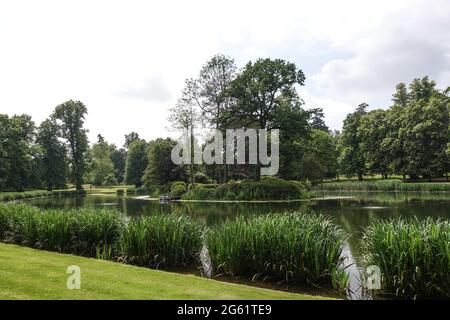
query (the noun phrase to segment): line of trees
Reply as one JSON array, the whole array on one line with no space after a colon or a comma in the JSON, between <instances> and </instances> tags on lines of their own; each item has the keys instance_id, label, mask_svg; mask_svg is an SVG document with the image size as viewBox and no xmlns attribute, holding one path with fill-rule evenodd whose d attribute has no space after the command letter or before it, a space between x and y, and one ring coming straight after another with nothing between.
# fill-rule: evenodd
<instances>
[{"instance_id":1,"label":"line of trees","mask_svg":"<svg viewBox=\"0 0 450 320\"><path fill-rule=\"evenodd\" d=\"M388 110L378 109L367 112L368 105L364 103L358 106L355 112L348 115L344 121L342 132L338 138L339 168L341 173L349 176L354 175L361 180L364 175L370 175L379 174L386 178L389 174L397 174L410 179L441 177L447 174L450 170L450 136L449 125L450 87L443 91L436 89L436 83L427 77L416 79L407 87L403 82L398 85L392 99L394 103Z\"/></svg>"},{"instance_id":2,"label":"line of trees","mask_svg":"<svg viewBox=\"0 0 450 320\"><path fill-rule=\"evenodd\" d=\"M259 59L238 70L233 59L218 54L205 63L196 78L188 79L177 103L170 111L169 124L183 136L194 136L211 129L217 129L225 133L225 129L280 129L280 167L278 175L282 179L319 181L326 178L335 178L341 175L362 177L369 175L379 174L383 176L398 174L415 179L421 177L429 178L445 176L450 170L449 116L450 90L437 90L435 82L426 77L414 80L408 87L402 83L398 85L393 96L393 105L387 110L380 109L369 111L365 102L345 118L342 132L331 132L324 122L324 114L321 108L306 109L297 89L304 85L305 75L295 64L279 59ZM71 100L57 106L49 117L37 127L29 115L0 115L0 191L21 191L27 189L45 189L63 188L70 182L80 190L85 183L106 186L131 183L137 187L160 188L176 181L225 184L230 180L259 179L260 165L241 164L189 165L174 165L171 160L171 150L178 142L170 138L160 138L147 142L134 132L126 135L123 147L108 143L102 135L98 135L96 142L90 146L84 124L88 109L83 103Z\"/></svg>"}]
</instances>

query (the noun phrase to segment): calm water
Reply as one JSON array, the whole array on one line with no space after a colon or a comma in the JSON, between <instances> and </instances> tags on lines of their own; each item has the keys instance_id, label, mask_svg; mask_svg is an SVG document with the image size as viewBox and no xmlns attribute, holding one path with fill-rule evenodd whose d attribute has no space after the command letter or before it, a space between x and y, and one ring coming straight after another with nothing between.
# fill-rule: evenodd
<instances>
[{"instance_id":1,"label":"calm water","mask_svg":"<svg viewBox=\"0 0 450 320\"><path fill-rule=\"evenodd\" d=\"M378 192L374 193L352 192L324 192L317 195L326 199L287 203L189 203L173 202L169 204L161 204L157 201L153 201L128 197L117 197L113 195L89 195L85 197L60 197L25 200L28 202L39 207L48 208L75 208L84 207L107 208L116 208L131 216L144 215L150 215L157 212L173 212L177 214L187 214L201 221L207 225L217 224L241 214L245 215L300 211L305 212L320 212L331 216L350 236L349 242L352 253L359 260L358 244L361 234L361 230L375 220L396 217L411 217L415 216L421 219L429 216L450 219L450 193L394 193Z\"/></svg>"}]
</instances>

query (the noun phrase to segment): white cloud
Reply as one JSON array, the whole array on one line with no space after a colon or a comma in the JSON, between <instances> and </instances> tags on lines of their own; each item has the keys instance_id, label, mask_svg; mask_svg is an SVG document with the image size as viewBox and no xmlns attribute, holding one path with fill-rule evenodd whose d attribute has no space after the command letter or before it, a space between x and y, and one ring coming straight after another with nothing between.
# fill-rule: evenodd
<instances>
[{"instance_id":1,"label":"white cloud","mask_svg":"<svg viewBox=\"0 0 450 320\"><path fill-rule=\"evenodd\" d=\"M165 129L168 108L175 103L186 78L196 76L202 64L218 51L233 56L240 66L259 57L280 57L293 61L307 73L307 86L300 91L309 105L324 106L329 126L339 128L343 118L359 102L366 101L374 106L386 106L396 83L427 74L438 81L440 86L449 85L450 4L446 0L380 1L261 1L167 1L155 3L147 1L21 1L5 0L0 3L0 111L8 114L24 112L31 114L37 122L44 120L56 105L68 99L79 99L89 107L88 123L91 141L101 132L107 139L121 145L125 133L136 131L148 139L171 134Z\"/></svg>"}]
</instances>

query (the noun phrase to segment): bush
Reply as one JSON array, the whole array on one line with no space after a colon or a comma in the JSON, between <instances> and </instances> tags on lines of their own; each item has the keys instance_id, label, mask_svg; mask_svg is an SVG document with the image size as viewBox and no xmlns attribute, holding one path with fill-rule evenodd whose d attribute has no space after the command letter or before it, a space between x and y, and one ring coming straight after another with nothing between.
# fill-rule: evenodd
<instances>
[{"instance_id":1,"label":"bush","mask_svg":"<svg viewBox=\"0 0 450 320\"><path fill-rule=\"evenodd\" d=\"M190 200L274 200L292 200L305 198L309 196L308 188L310 187L306 184L298 181L289 181L276 178L265 178L259 181L245 180L241 182L231 181L227 184L220 185L210 189L206 188L202 185L196 185L196 187L183 196L183 199Z\"/></svg>"},{"instance_id":2,"label":"bush","mask_svg":"<svg viewBox=\"0 0 450 320\"><path fill-rule=\"evenodd\" d=\"M292 214L271 215L249 218L239 217L233 221L227 221L222 225L214 228L207 232L206 239L208 249L215 272L236 275L243 275L251 277L269 277L273 280L281 280L306 284L311 283L332 285L333 279L338 275L343 275L340 269L343 257L341 256L345 240L342 231L327 218L321 215L306 215L295 213Z\"/></svg>"},{"instance_id":3,"label":"bush","mask_svg":"<svg viewBox=\"0 0 450 320\"><path fill-rule=\"evenodd\" d=\"M171 188L170 190L172 197L180 197L185 193L187 192L186 185L184 182L180 181L181 182L174 182L171 184Z\"/></svg>"},{"instance_id":4,"label":"bush","mask_svg":"<svg viewBox=\"0 0 450 320\"><path fill-rule=\"evenodd\" d=\"M415 218L407 220L401 219L375 222L365 230L362 243L368 264L379 266L382 273L382 286L385 293L411 298L450 298L450 225L449 221L436 220L429 218L421 222Z\"/></svg>"},{"instance_id":5,"label":"bush","mask_svg":"<svg viewBox=\"0 0 450 320\"><path fill-rule=\"evenodd\" d=\"M128 263L144 266L155 267L172 267L193 265L201 247L201 241L202 229L201 225L193 221L188 216L181 216L161 214L157 214L149 217L143 217L132 219L129 223L121 238L120 246L123 259Z\"/></svg>"},{"instance_id":6,"label":"bush","mask_svg":"<svg viewBox=\"0 0 450 320\"><path fill-rule=\"evenodd\" d=\"M210 181L210 179L205 174L201 172L197 172L194 177L195 184L196 183L208 184Z\"/></svg>"}]
</instances>

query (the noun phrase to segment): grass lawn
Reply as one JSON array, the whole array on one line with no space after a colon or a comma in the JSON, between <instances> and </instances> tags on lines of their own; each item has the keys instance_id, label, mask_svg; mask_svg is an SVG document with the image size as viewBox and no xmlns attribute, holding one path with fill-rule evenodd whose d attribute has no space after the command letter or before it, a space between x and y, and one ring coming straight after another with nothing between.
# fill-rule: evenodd
<instances>
[{"instance_id":1,"label":"grass lawn","mask_svg":"<svg viewBox=\"0 0 450 320\"><path fill-rule=\"evenodd\" d=\"M195 276L165 272L100 260L48 252L7 244L0 244L0 299L216 299L220 300L231 299L325 299L320 297L276 291L206 279ZM70 290L66 288L66 282L68 275L65 268L70 265L78 265L81 270L81 290Z\"/></svg>"}]
</instances>

